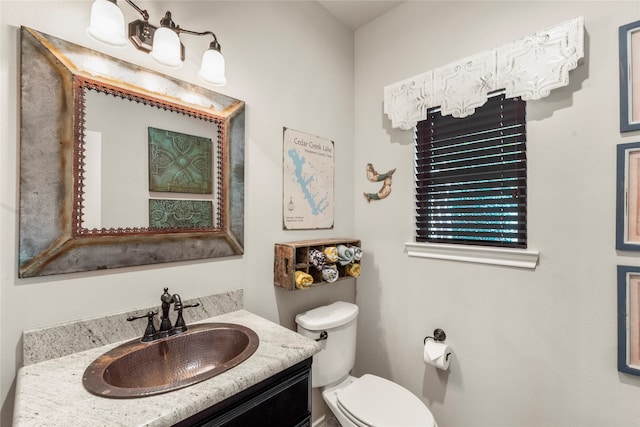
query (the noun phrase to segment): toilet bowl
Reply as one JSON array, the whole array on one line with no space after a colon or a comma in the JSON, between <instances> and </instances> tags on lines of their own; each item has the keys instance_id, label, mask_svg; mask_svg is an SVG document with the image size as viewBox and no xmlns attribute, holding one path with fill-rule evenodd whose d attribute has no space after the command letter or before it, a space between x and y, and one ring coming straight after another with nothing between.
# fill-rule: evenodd
<instances>
[{"instance_id":1,"label":"toilet bowl","mask_svg":"<svg viewBox=\"0 0 640 427\"><path fill-rule=\"evenodd\" d=\"M368 374L358 378L350 376L336 385L324 387L322 391L323 399L343 427L438 427L431 413L421 400L406 389L386 379Z\"/></svg>"},{"instance_id":2,"label":"toilet bowl","mask_svg":"<svg viewBox=\"0 0 640 427\"><path fill-rule=\"evenodd\" d=\"M327 306L319 307L296 316L298 333L323 342L323 349L313 357L312 372L312 387L321 389L323 399L343 427L438 427L430 411L421 400L407 389L389 380L368 373L359 378L349 375L355 361L356 323L358 309L356 305L344 302L337 302Z\"/></svg>"}]
</instances>

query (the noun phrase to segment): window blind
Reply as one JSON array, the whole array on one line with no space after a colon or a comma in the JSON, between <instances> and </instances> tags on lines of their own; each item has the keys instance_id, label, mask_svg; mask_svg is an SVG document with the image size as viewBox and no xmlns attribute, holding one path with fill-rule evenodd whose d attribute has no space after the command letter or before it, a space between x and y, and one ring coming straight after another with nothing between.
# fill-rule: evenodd
<instances>
[{"instance_id":1,"label":"window blind","mask_svg":"<svg viewBox=\"0 0 640 427\"><path fill-rule=\"evenodd\" d=\"M461 119L442 115L435 109L428 112L427 119L419 122L416 128L415 158L416 204L416 242L455 243L518 248L526 248L526 102L518 98L505 98L504 93L491 98L472 115Z\"/></svg>"}]
</instances>

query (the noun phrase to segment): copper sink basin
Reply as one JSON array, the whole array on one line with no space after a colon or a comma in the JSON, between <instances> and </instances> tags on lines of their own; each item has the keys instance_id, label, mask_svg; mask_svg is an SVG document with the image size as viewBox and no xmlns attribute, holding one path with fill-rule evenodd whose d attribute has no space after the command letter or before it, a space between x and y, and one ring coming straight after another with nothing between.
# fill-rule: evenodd
<instances>
[{"instance_id":1,"label":"copper sink basin","mask_svg":"<svg viewBox=\"0 0 640 427\"><path fill-rule=\"evenodd\" d=\"M88 391L101 396L115 398L129 398L149 396L179 389L213 377L241 363L254 353L258 346L259 339L255 332L241 325L225 323L192 324L187 332L145 343L138 339L122 344L99 357L84 371L83 384Z\"/></svg>"}]
</instances>

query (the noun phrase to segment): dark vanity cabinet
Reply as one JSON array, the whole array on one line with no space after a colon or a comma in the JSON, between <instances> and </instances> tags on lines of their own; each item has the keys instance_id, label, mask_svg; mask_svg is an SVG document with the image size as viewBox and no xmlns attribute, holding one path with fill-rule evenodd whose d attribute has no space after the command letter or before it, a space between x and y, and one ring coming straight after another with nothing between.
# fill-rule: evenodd
<instances>
[{"instance_id":1,"label":"dark vanity cabinet","mask_svg":"<svg viewBox=\"0 0 640 427\"><path fill-rule=\"evenodd\" d=\"M312 357L301 362L219 403L175 425L177 427L197 426L202 427L310 427L311 423L311 369Z\"/></svg>"}]
</instances>

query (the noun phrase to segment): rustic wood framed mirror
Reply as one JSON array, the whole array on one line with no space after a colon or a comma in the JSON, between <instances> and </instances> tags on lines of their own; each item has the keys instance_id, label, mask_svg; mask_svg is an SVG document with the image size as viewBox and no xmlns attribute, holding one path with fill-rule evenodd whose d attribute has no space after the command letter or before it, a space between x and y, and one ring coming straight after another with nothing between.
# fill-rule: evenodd
<instances>
[{"instance_id":1,"label":"rustic wood framed mirror","mask_svg":"<svg viewBox=\"0 0 640 427\"><path fill-rule=\"evenodd\" d=\"M19 278L238 255L244 252L244 102L207 89L166 76L42 33L23 26L21 37Z\"/></svg>"}]
</instances>

